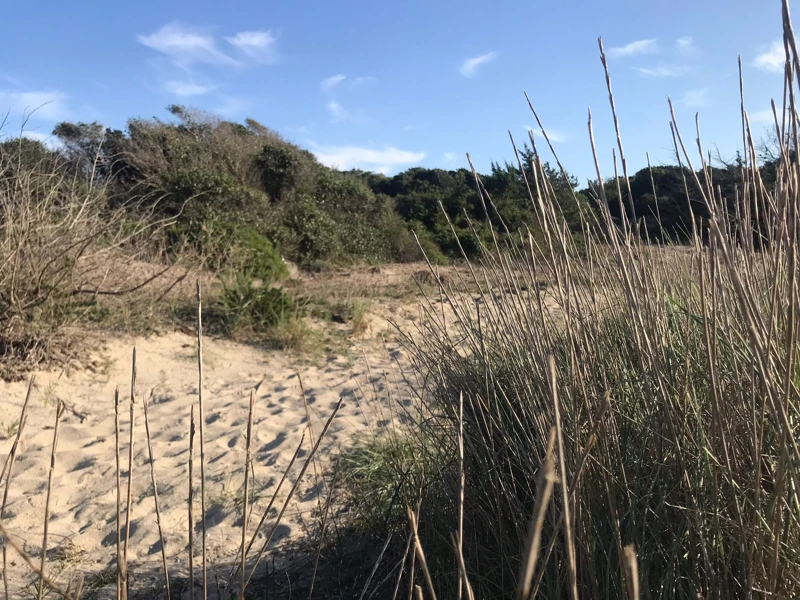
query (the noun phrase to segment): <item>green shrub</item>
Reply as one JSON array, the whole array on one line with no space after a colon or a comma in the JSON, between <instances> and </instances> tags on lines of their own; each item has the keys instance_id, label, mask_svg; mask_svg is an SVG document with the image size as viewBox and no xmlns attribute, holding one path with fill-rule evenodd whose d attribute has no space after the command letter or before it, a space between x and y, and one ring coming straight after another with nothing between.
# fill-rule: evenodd
<instances>
[{"instance_id":1,"label":"green shrub","mask_svg":"<svg viewBox=\"0 0 800 600\"><path fill-rule=\"evenodd\" d=\"M275 200L281 200L294 186L297 180L298 170L298 159L295 152L287 145L274 143L265 145L255 159L255 165L260 172L263 189Z\"/></svg>"},{"instance_id":2,"label":"green shrub","mask_svg":"<svg viewBox=\"0 0 800 600\"><path fill-rule=\"evenodd\" d=\"M240 264L236 267L243 275L252 279L260 280L263 285L279 281L288 277L289 273L279 253L268 238L261 234L252 227L248 226L240 226L235 228L233 241L240 249L242 253L238 260Z\"/></svg>"},{"instance_id":3,"label":"green shrub","mask_svg":"<svg viewBox=\"0 0 800 600\"><path fill-rule=\"evenodd\" d=\"M313 197L301 195L292 200L285 216L284 223L288 237L287 241L293 248L293 254L296 262L302 267L306 268L322 260L335 260L341 256L341 235L337 222L317 205Z\"/></svg>"},{"instance_id":4,"label":"green shrub","mask_svg":"<svg viewBox=\"0 0 800 600\"><path fill-rule=\"evenodd\" d=\"M219 300L223 322L228 332L232 333L238 330L246 329L255 332L264 332L292 318L298 311L294 301L283 290L256 284L248 277L241 275L237 275L224 282Z\"/></svg>"}]
</instances>

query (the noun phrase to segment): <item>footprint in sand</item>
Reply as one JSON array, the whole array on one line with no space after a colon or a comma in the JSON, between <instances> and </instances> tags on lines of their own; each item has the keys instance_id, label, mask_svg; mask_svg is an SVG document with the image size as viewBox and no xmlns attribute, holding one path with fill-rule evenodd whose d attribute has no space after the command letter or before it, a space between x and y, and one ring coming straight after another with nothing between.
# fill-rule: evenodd
<instances>
[{"instance_id":1,"label":"footprint in sand","mask_svg":"<svg viewBox=\"0 0 800 600\"><path fill-rule=\"evenodd\" d=\"M266 444L261 448L259 449L258 453L267 453L280 447L286 439L287 437L284 432L280 432L273 441Z\"/></svg>"}]
</instances>

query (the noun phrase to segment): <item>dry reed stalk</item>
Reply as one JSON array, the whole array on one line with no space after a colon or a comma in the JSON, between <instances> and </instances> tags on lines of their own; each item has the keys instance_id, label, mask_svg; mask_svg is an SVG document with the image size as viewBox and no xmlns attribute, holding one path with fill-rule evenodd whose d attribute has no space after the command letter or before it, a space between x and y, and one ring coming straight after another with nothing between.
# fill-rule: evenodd
<instances>
[{"instance_id":1,"label":"dry reed stalk","mask_svg":"<svg viewBox=\"0 0 800 600\"><path fill-rule=\"evenodd\" d=\"M624 557L623 562L625 573L629 600L639 600L639 587L638 564L636 554L633 545L627 545L624 549Z\"/></svg>"},{"instance_id":2,"label":"dry reed stalk","mask_svg":"<svg viewBox=\"0 0 800 600\"><path fill-rule=\"evenodd\" d=\"M206 514L205 466L204 432L203 375L202 319L202 307L201 288L199 278L196 282L197 322L197 346L198 368L198 408L199 430L200 460L201 529L201 548L203 600L207 600L207 573Z\"/></svg>"},{"instance_id":3,"label":"dry reed stalk","mask_svg":"<svg viewBox=\"0 0 800 600\"><path fill-rule=\"evenodd\" d=\"M190 600L194 600L194 536L193 532L194 528L194 510L192 507L194 503L194 481L193 477L194 463L194 403L189 413L189 497L188 501L189 523L189 596Z\"/></svg>"},{"instance_id":4,"label":"dry reed stalk","mask_svg":"<svg viewBox=\"0 0 800 600\"><path fill-rule=\"evenodd\" d=\"M59 399L56 409L56 413L52 446L50 458L50 464L48 476L48 482L45 503L44 526L39 573L39 579L38 600L44 599L45 575L45 566L46 560L49 528L50 504L52 493L52 488L55 469L57 447L60 421L63 410L63 402Z\"/></svg>"},{"instance_id":5,"label":"dry reed stalk","mask_svg":"<svg viewBox=\"0 0 800 600\"><path fill-rule=\"evenodd\" d=\"M556 430L554 426L550 432L537 486L537 490L531 523L521 563L516 596L517 600L528 600L531 596L531 585L535 571L541 543L541 536L548 504L551 496L554 483L556 479L554 471L553 451L556 434Z\"/></svg>"},{"instance_id":6,"label":"dry reed stalk","mask_svg":"<svg viewBox=\"0 0 800 600\"><path fill-rule=\"evenodd\" d=\"M134 348L132 354L131 388L130 391L130 423L128 457L128 474L126 498L125 531L125 537L123 545L123 554L121 590L123 599L127 599L129 591L128 564L127 562L130 533L132 498L132 476L134 457L135 423L135 394L136 372L136 349Z\"/></svg>"},{"instance_id":7,"label":"dry reed stalk","mask_svg":"<svg viewBox=\"0 0 800 600\"><path fill-rule=\"evenodd\" d=\"M189 574L189 594L190 600L194 600L194 554L193 531L194 527L193 508L193 464L195 427L194 404L191 405L190 416L189 446L188 469L188 531L189 545L188 552Z\"/></svg>"},{"instance_id":8,"label":"dry reed stalk","mask_svg":"<svg viewBox=\"0 0 800 600\"><path fill-rule=\"evenodd\" d=\"M464 459L464 438L463 415L463 392L459 392L458 433L458 452L459 470L458 493L458 523L456 539L457 545L457 560L459 569L462 569L463 555L463 536L464 514L465 488ZM457 593L457 600L461 600L463 592L462 587L463 586L462 577L460 577L458 582ZM466 570L464 569L463 579L466 581ZM443 300L441 305L445 306Z\"/></svg>"},{"instance_id":9,"label":"dry reed stalk","mask_svg":"<svg viewBox=\"0 0 800 600\"><path fill-rule=\"evenodd\" d=\"M122 599L122 582L123 578L121 544L121 504L122 500L121 481L120 444L120 425L119 402L119 386L115 388L114 400L115 422L115 469L116 491L115 531L116 537L116 591L118 600Z\"/></svg>"},{"instance_id":10,"label":"dry reed stalk","mask_svg":"<svg viewBox=\"0 0 800 600\"><path fill-rule=\"evenodd\" d=\"M274 491L266 508L262 514L261 518L251 537L243 554L245 558L249 553L269 514L286 479L302 449L305 437L305 432L302 433L301 439L287 467L283 472L280 480ZM228 579L228 582L223 590L223 594L227 592L230 583L233 579L236 570L238 566L234 560ZM241 549L237 549L237 555L242 555Z\"/></svg>"},{"instance_id":11,"label":"dry reed stalk","mask_svg":"<svg viewBox=\"0 0 800 600\"><path fill-rule=\"evenodd\" d=\"M154 507L156 516L156 520L161 548L162 565L164 572L167 600L171 600L169 577L166 554L165 539L162 527L160 510L158 496L158 490L155 471L153 451L149 426L148 409L148 403L145 399L143 402L143 410L150 467L151 482L153 487Z\"/></svg>"},{"instance_id":12,"label":"dry reed stalk","mask_svg":"<svg viewBox=\"0 0 800 600\"><path fill-rule=\"evenodd\" d=\"M3 522L0 520L0 533L6 541L6 543L12 547L34 573L40 577L40 581L43 581L49 588L57 593L65 600L79 600L79 597L71 595L54 581L48 578L39 567L34 562L32 558L24 551L22 547L11 538Z\"/></svg>"},{"instance_id":13,"label":"dry reed stalk","mask_svg":"<svg viewBox=\"0 0 800 600\"><path fill-rule=\"evenodd\" d=\"M417 520L415 514L409 506L407 510L409 520L414 540L415 551L418 558L431 596L433 600L436 600L436 596L431 575L427 565L426 558L419 537L417 527ZM421 590L418 585L417 587L419 595L421 595Z\"/></svg>"},{"instance_id":14,"label":"dry reed stalk","mask_svg":"<svg viewBox=\"0 0 800 600\"><path fill-rule=\"evenodd\" d=\"M255 391L251 389L249 404L248 421L246 435L246 448L245 459L243 497L242 527L241 556L241 575L240 598L245 599L245 558L246 542L248 515L249 470L251 459L251 444L255 397Z\"/></svg>"},{"instance_id":15,"label":"dry reed stalk","mask_svg":"<svg viewBox=\"0 0 800 600\"><path fill-rule=\"evenodd\" d=\"M314 565L312 570L311 581L309 589L308 599L311 600L313 592L323 545L325 538L327 524L330 508L333 502L335 488L338 476L340 470L338 461L334 468L333 473L321 523L320 532L320 537L315 556Z\"/></svg>"},{"instance_id":16,"label":"dry reed stalk","mask_svg":"<svg viewBox=\"0 0 800 600\"><path fill-rule=\"evenodd\" d=\"M0 521L4 520L10 485L14 465L16 461L19 444L26 420L28 403L31 395L35 380L35 377L31 376L20 416L14 441L4 464L3 473L6 477L2 503L0 506ZM2 569L2 575L4 590L5 600L9 599L7 576L7 551L5 542L3 542L2 557L3 562ZM0 475L0 480L2 480L2 475Z\"/></svg>"},{"instance_id":17,"label":"dry reed stalk","mask_svg":"<svg viewBox=\"0 0 800 600\"><path fill-rule=\"evenodd\" d=\"M257 556L256 561L250 574L247 580L249 582L252 578L258 566L263 555L272 539L291 500L308 467L313 460L321 443L344 401L344 397L340 397L338 402L325 424L322 431L319 436L313 449L303 465L299 474L287 496L272 528Z\"/></svg>"},{"instance_id":18,"label":"dry reed stalk","mask_svg":"<svg viewBox=\"0 0 800 600\"><path fill-rule=\"evenodd\" d=\"M380 552L373 565L373 567L367 579L358 600L364 600L369 587L388 547L394 534L390 532L385 541Z\"/></svg>"},{"instance_id":19,"label":"dry reed stalk","mask_svg":"<svg viewBox=\"0 0 800 600\"><path fill-rule=\"evenodd\" d=\"M564 450L564 443L561 422L558 393L555 361L552 355L548 357L551 392L556 425L559 471L563 504L565 544L567 548L569 581L572 600L578 600L576 564L574 541L572 534L572 524L570 516L570 500L567 485L566 468Z\"/></svg>"},{"instance_id":20,"label":"dry reed stalk","mask_svg":"<svg viewBox=\"0 0 800 600\"><path fill-rule=\"evenodd\" d=\"M398 571L398 576L396 581L393 595L391 600L396 600L397 598L402 580L402 577L405 570L405 566L413 540L413 534L409 534L407 537L407 541L404 552L403 556L400 562L400 567Z\"/></svg>"},{"instance_id":21,"label":"dry reed stalk","mask_svg":"<svg viewBox=\"0 0 800 600\"><path fill-rule=\"evenodd\" d=\"M467 600L475 600L474 591L469 581L466 565L463 554L463 545L460 540L456 539L456 536L451 534L451 540L457 556L457 563L459 574L459 582L463 583L467 596ZM458 591L462 591L460 585Z\"/></svg>"}]
</instances>

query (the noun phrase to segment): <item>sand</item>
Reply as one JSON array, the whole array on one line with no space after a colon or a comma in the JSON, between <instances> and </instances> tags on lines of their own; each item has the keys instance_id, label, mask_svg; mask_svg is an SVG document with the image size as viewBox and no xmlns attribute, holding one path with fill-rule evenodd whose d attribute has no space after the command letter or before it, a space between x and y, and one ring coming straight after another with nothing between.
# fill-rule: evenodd
<instances>
[{"instance_id":1,"label":"sand","mask_svg":"<svg viewBox=\"0 0 800 600\"><path fill-rule=\"evenodd\" d=\"M57 402L63 401L65 408L60 422L50 512L47 571L64 583L71 572L97 573L113 565L116 551L116 514L114 389L120 387L123 487L127 486L131 360L133 347L137 354L134 455L129 555L132 574L156 574L161 567L161 548L156 522L142 407L143 398L149 400L149 419L168 563L172 576L187 575L188 520L187 511L190 407L199 403L195 338L183 332L146 338L98 339L94 360L89 370L37 372L6 508L5 523L12 535L38 563L40 557L50 454ZM330 465L329 456L362 434L373 435L393 422L384 387L400 380L395 360L401 353L396 342L385 345L373 334L372 339L353 343L354 352L298 367L288 354L204 337L204 402L206 465L206 513L208 558L215 564L227 563L236 553L241 539L240 521L249 394L255 392L255 412L252 439L252 484L256 501L250 528L258 520L305 432L305 441L292 475L281 491L278 508L312 446L340 398L345 400L320 447L319 462L309 468L271 544L271 548L304 535L320 502L325 502L315 475ZM18 419L28 383L1 383L0 427L10 436L0 442L2 457L7 456L15 435L9 427ZM33 578L16 553L9 549L10 577L13 598ZM199 565L199 452L196 448L195 555ZM298 370L300 370L313 429L310 434ZM104 591L115 590L114 580Z\"/></svg>"}]
</instances>

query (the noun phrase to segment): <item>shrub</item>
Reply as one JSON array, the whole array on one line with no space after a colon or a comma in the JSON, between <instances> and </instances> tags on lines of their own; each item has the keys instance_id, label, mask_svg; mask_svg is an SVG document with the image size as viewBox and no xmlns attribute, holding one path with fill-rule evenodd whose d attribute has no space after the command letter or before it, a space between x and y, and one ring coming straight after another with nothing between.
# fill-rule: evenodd
<instances>
[{"instance_id":1,"label":"shrub","mask_svg":"<svg viewBox=\"0 0 800 600\"><path fill-rule=\"evenodd\" d=\"M255 159L255 164L261 174L261 182L264 190L275 200L281 200L287 192L293 188L297 179L298 161L296 154L287 145L275 144L268 144L263 147L261 151Z\"/></svg>"},{"instance_id":2,"label":"shrub","mask_svg":"<svg viewBox=\"0 0 800 600\"><path fill-rule=\"evenodd\" d=\"M261 234L252 227L246 226L238 226L234 232L234 238L241 251L236 268L245 276L254 279L260 280L263 285L279 281L289 276L288 270L279 253L268 238Z\"/></svg>"},{"instance_id":3,"label":"shrub","mask_svg":"<svg viewBox=\"0 0 800 600\"><path fill-rule=\"evenodd\" d=\"M266 331L278 325L287 321L298 312L294 302L283 290L256 284L246 276L238 275L231 278L223 283L219 299L223 323L229 333L235 333L242 330L249 330L257 333Z\"/></svg>"}]
</instances>

